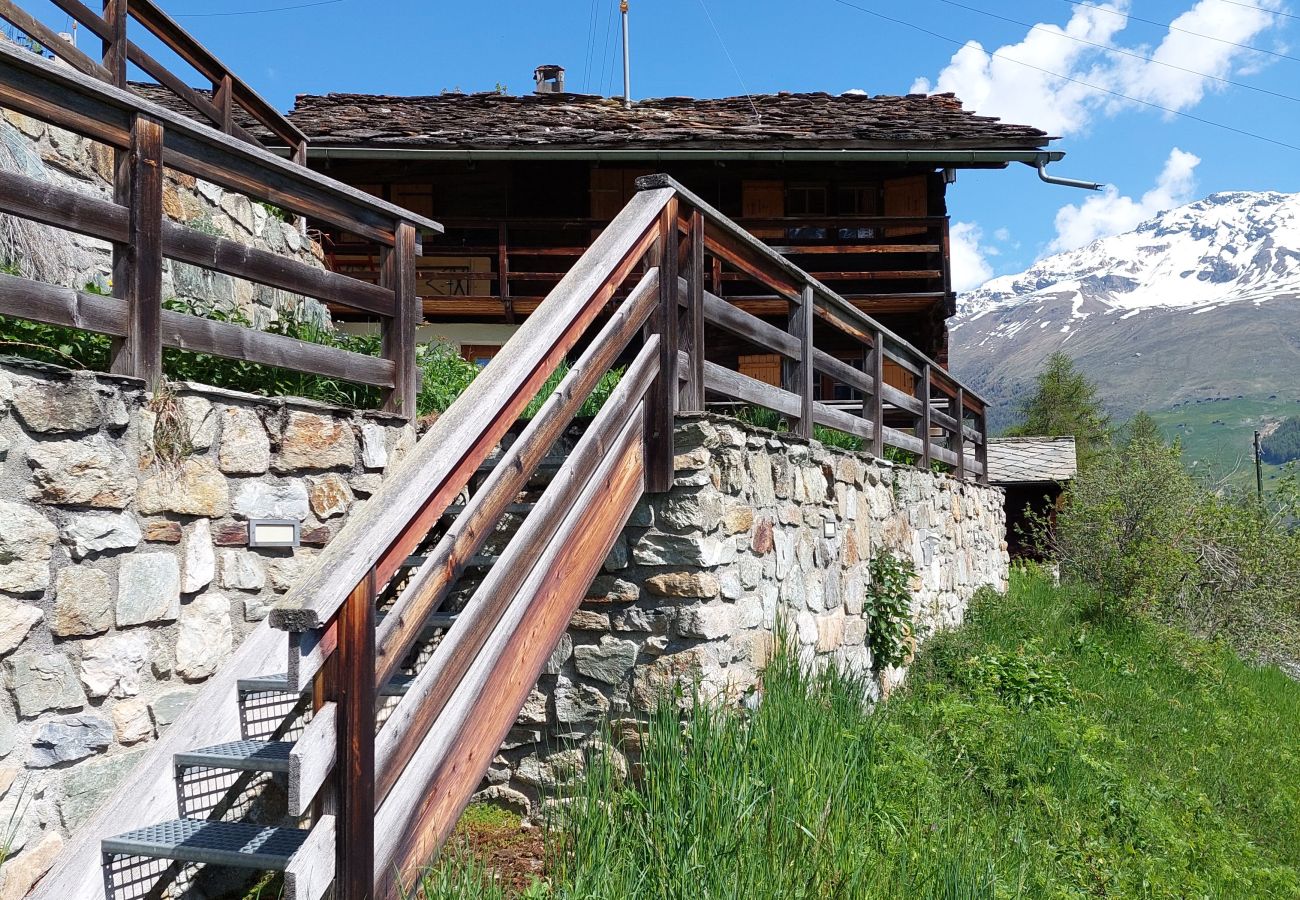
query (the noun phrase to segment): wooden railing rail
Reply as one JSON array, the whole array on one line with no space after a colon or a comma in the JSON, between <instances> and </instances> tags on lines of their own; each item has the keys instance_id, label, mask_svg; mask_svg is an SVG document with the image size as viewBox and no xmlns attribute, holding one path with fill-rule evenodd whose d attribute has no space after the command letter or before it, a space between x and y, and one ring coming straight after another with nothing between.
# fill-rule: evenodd
<instances>
[{"instance_id":1,"label":"wooden railing rail","mask_svg":"<svg viewBox=\"0 0 1300 900\"><path fill-rule=\"evenodd\" d=\"M380 387L386 410L413 417L417 387L414 366L415 327L421 316L413 284L420 231L439 233L441 225L332 180L74 70L12 47L0 46L0 105L115 147L118 157L111 201L15 173L0 173L0 212L105 240L113 246L113 296L107 297L11 276L0 276L0 313L109 335L116 339L112 371L141 378L155 388L162 377L162 348L178 348L291 369ZM251 197L345 227L378 243L385 265L378 285L321 269L167 220L163 210L164 167L171 167ZM162 270L164 257L378 316L384 328L382 357L370 357L163 309Z\"/></svg>"},{"instance_id":2,"label":"wooden railing rail","mask_svg":"<svg viewBox=\"0 0 1300 900\"><path fill-rule=\"evenodd\" d=\"M261 142L233 119L236 106L288 147L294 162L305 163L307 138L294 124L225 66L219 59L150 0L105 0L102 15L78 0L51 0L55 5L102 42L102 52L99 60L65 40L11 0L0 0L0 17L39 42L45 48L79 72L120 88L127 87L127 63L133 64L181 98L219 130L258 146ZM135 43L127 35L127 19L134 19L211 84L211 97L204 96Z\"/></svg>"},{"instance_id":3,"label":"wooden railing rail","mask_svg":"<svg viewBox=\"0 0 1300 900\"><path fill-rule=\"evenodd\" d=\"M398 896L409 875L426 863L446 838L642 492L666 491L673 485L673 426L676 413L703 410L712 399L725 398L776 410L803 436L819 425L857 435L878 455L890 448L910 453L918 466L943 465L959 477L983 476L983 402L930 359L672 181L658 176L648 181L460 398L443 414L391 478L347 524L269 620L289 635L290 684L314 691L321 709L335 708L337 751L331 792L339 830L337 888L342 899ZM376 735L374 712L377 693L397 672L460 577L606 371L626 362L622 379L439 642L431 660L415 673ZM785 328L759 319L704 288L706 260L720 256L789 301ZM710 340L723 332L787 360L782 386L767 385L710 358ZM499 446L546 380L568 357L577 357L558 387L508 447ZM814 387L818 373L855 389L863 399L853 412L817 399ZM817 344L832 331L864 348L863 365L847 362ZM886 385L881 372L887 360L916 376L913 393ZM444 511L470 491L454 523L439 531ZM419 550L425 561L400 578L403 561ZM478 482L490 456L496 465ZM601 322L614 297L623 298Z\"/></svg>"}]
</instances>

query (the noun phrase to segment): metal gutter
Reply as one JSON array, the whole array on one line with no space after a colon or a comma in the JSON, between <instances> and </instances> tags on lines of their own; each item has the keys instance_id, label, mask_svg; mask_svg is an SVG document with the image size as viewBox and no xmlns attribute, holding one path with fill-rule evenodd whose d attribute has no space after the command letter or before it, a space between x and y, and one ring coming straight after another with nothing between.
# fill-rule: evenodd
<instances>
[{"instance_id":1,"label":"metal gutter","mask_svg":"<svg viewBox=\"0 0 1300 900\"><path fill-rule=\"evenodd\" d=\"M526 160L659 161L722 160L785 162L885 162L931 164L936 166L989 165L1005 166L1016 162L1037 166L1042 159L1052 163L1065 157L1064 151L971 149L967 150L894 150L852 149L774 150L684 149L458 149L355 147L333 147L308 143L308 158L323 161L334 159L448 160L475 161Z\"/></svg>"},{"instance_id":2,"label":"metal gutter","mask_svg":"<svg viewBox=\"0 0 1300 900\"><path fill-rule=\"evenodd\" d=\"M1041 181L1049 184L1095 191L1102 191L1105 184L1051 175L1047 171L1047 165L1052 161L1045 152L1039 156L1034 165Z\"/></svg>"}]
</instances>

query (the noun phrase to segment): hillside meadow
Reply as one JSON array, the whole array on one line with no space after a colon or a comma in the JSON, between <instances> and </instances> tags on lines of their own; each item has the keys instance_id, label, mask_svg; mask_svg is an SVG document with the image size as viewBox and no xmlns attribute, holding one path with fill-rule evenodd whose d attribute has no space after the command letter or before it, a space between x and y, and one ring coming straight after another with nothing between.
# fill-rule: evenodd
<instances>
[{"instance_id":1,"label":"hillside meadow","mask_svg":"<svg viewBox=\"0 0 1300 900\"><path fill-rule=\"evenodd\" d=\"M980 594L964 627L932 640L915 662L908 687L873 712L861 705L864 684L831 671L811 678L778 657L766 673L764 698L753 711L697 707L683 725L669 703L648 724L638 776L626 781L596 756L543 830L520 830L506 813L471 807L454 842L411 894L423 898L657 898L1019 898L1143 897L1295 898L1300 890L1300 686L1274 668L1248 665L1227 649L1139 618L1106 616L1087 590L1056 587L1037 570L1021 570L1007 595Z\"/></svg>"}]
</instances>

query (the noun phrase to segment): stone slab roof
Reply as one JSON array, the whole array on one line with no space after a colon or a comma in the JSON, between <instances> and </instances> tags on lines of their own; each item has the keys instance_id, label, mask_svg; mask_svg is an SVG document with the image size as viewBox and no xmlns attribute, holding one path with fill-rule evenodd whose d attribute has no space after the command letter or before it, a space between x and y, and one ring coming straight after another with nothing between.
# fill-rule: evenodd
<instances>
[{"instance_id":1,"label":"stone slab roof","mask_svg":"<svg viewBox=\"0 0 1300 900\"><path fill-rule=\"evenodd\" d=\"M315 143L325 146L409 147L437 149L605 149L676 148L725 149L1039 149L1052 140L1044 131L968 112L953 94L873 96L855 94L793 93L712 99L673 97L637 101L627 110L620 100L581 94L549 94L514 96L494 93L448 94L409 97L354 94L299 95L289 117Z\"/></svg>"},{"instance_id":2,"label":"stone slab roof","mask_svg":"<svg viewBox=\"0 0 1300 900\"><path fill-rule=\"evenodd\" d=\"M1074 437L1020 437L994 439L989 442L988 451L989 481L994 484L1060 483L1071 480L1077 472L1076 446Z\"/></svg>"},{"instance_id":3,"label":"stone slab roof","mask_svg":"<svg viewBox=\"0 0 1300 900\"><path fill-rule=\"evenodd\" d=\"M1041 130L971 113L953 94L889 96L813 93L779 93L749 97L706 99L675 97L637 101L627 110L620 101L594 95L560 94L514 96L493 93L450 93L431 96L396 96L353 94L299 95L288 118L318 145L336 147L521 150L532 149L707 149L730 150L830 149L943 149L1036 150L1053 139ZM134 83L133 90L167 108L192 116L200 116L188 104L157 84ZM269 134L237 106L234 119L257 137L270 140Z\"/></svg>"}]
</instances>

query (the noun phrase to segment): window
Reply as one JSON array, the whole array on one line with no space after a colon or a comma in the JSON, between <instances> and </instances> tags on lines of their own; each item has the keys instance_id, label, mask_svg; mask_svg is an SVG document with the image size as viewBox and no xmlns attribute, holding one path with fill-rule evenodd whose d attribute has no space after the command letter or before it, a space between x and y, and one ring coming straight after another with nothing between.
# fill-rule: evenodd
<instances>
[{"instance_id":1,"label":"window","mask_svg":"<svg viewBox=\"0 0 1300 900\"><path fill-rule=\"evenodd\" d=\"M487 366L490 361L498 354L502 345L461 344L460 349L461 356L481 369Z\"/></svg>"},{"instance_id":2,"label":"window","mask_svg":"<svg viewBox=\"0 0 1300 900\"><path fill-rule=\"evenodd\" d=\"M842 216L870 216L879 214L879 188L874 185L838 185L835 192L836 214ZM841 227L836 230L839 240L868 240L876 237L875 230L869 227Z\"/></svg>"},{"instance_id":3,"label":"window","mask_svg":"<svg viewBox=\"0 0 1300 900\"><path fill-rule=\"evenodd\" d=\"M827 190L824 185L795 183L788 186L786 193L786 214L790 216L812 216L825 215L827 211Z\"/></svg>"}]
</instances>

